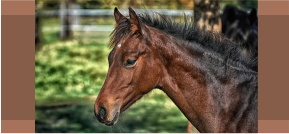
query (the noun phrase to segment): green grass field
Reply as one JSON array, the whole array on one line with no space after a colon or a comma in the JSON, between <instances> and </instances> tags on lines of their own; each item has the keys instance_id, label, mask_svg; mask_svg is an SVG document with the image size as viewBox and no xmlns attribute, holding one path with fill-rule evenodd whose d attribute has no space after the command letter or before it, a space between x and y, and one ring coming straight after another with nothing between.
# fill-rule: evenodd
<instances>
[{"instance_id":1,"label":"green grass field","mask_svg":"<svg viewBox=\"0 0 289 134\"><path fill-rule=\"evenodd\" d=\"M94 106L94 102L105 80L108 69L108 63L107 59L110 49L106 46L109 42L109 36L110 32L80 32L74 33L74 39L67 41L59 41L56 35L58 31L43 31L43 43L41 49L35 52L35 108L36 132L87 132L91 133L100 132L132 132L136 133L140 132L153 133L162 132L179 133L186 132L187 124L187 120L181 112L169 98L163 92L158 89L154 89L153 91L137 102L121 115L118 123L112 127L108 127L100 123L95 119L93 110Z\"/></svg>"}]
</instances>

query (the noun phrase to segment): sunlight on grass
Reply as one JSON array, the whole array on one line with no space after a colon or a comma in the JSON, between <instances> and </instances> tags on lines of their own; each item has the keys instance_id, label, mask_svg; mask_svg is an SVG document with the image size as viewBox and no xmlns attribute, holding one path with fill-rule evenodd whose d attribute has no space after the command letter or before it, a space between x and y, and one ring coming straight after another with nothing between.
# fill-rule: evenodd
<instances>
[{"instance_id":1,"label":"sunlight on grass","mask_svg":"<svg viewBox=\"0 0 289 134\"><path fill-rule=\"evenodd\" d=\"M105 79L108 68L107 56L108 56L110 50L107 46L108 39L109 35L105 34L106 39L102 39L102 41L94 42L87 38L81 38L80 40L60 41L46 41L49 42L56 42L51 44L46 44L42 46L41 51L36 52L35 57L35 96L36 102L40 99L56 98L60 99L63 98L87 96L92 95L97 95Z\"/></svg>"}]
</instances>

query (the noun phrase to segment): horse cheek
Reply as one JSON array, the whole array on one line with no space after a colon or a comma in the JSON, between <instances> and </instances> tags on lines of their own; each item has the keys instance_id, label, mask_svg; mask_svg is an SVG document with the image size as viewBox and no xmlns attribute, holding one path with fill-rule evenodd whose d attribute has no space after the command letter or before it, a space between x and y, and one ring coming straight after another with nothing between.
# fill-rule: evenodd
<instances>
[{"instance_id":1,"label":"horse cheek","mask_svg":"<svg viewBox=\"0 0 289 134\"><path fill-rule=\"evenodd\" d=\"M142 89L145 94L149 92L156 86L157 80L156 81L157 77L154 75L156 74L156 70L155 69L150 66L152 65L147 65L143 68L142 73L143 74L139 76L143 76L139 78L143 79L141 81L142 85Z\"/></svg>"}]
</instances>

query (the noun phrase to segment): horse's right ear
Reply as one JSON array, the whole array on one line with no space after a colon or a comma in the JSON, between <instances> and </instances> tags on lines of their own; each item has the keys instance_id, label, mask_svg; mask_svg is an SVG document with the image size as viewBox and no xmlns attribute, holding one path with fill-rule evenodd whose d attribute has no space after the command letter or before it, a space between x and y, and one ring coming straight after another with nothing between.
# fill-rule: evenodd
<instances>
[{"instance_id":1,"label":"horse's right ear","mask_svg":"<svg viewBox=\"0 0 289 134\"><path fill-rule=\"evenodd\" d=\"M116 23L117 23L123 18L125 18L125 16L124 16L120 13L116 7L115 7L114 11L114 15Z\"/></svg>"},{"instance_id":2,"label":"horse's right ear","mask_svg":"<svg viewBox=\"0 0 289 134\"><path fill-rule=\"evenodd\" d=\"M252 10L251 8L251 11L248 17L251 25L253 25L256 20L258 19L257 15L257 11L254 7Z\"/></svg>"}]
</instances>

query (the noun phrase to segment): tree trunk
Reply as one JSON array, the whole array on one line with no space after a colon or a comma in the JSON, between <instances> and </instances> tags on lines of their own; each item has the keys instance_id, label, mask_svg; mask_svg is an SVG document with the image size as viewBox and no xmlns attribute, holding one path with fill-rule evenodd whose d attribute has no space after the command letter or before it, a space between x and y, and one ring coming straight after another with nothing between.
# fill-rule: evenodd
<instances>
[{"instance_id":1,"label":"tree trunk","mask_svg":"<svg viewBox=\"0 0 289 134\"><path fill-rule=\"evenodd\" d=\"M40 20L40 12L36 12L35 15L35 50L39 49L41 45L42 39L41 32L41 28L40 25L41 27Z\"/></svg>"},{"instance_id":2,"label":"tree trunk","mask_svg":"<svg viewBox=\"0 0 289 134\"><path fill-rule=\"evenodd\" d=\"M61 25L60 38L65 40L68 39L72 38L71 20L71 16L70 16L68 11L70 3L68 0L62 0L61 3L60 8L61 10L60 15Z\"/></svg>"},{"instance_id":3,"label":"tree trunk","mask_svg":"<svg viewBox=\"0 0 289 134\"><path fill-rule=\"evenodd\" d=\"M194 0L194 21L199 25L202 30L212 30L217 32L221 32L221 20L220 16L221 6L221 0Z\"/></svg>"}]
</instances>

